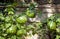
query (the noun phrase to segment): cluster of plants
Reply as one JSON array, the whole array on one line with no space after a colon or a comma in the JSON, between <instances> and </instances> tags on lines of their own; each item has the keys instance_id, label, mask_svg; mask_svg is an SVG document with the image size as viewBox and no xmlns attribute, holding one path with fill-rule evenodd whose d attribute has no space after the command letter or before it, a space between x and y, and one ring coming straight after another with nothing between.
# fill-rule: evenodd
<instances>
[{"instance_id":1,"label":"cluster of plants","mask_svg":"<svg viewBox=\"0 0 60 39\"><path fill-rule=\"evenodd\" d=\"M38 18L40 14L41 16L41 11L40 10L36 10L35 6L36 8L36 3L33 4L32 2L27 9L23 12L19 14L15 13L16 11L14 6L14 8L10 6L12 6L12 5L8 5L8 6L5 10L4 8L3 14L1 11L0 14L0 39L24 39L24 37L28 35L26 34L30 31L32 31L33 36L35 34L37 34L41 37L38 39L60 39L60 15L59 14L55 14L46 19L43 23L42 21L36 22L30 22L29 18L33 18L32 19L36 17L37 14ZM12 4L14 5L16 4ZM48 37L47 38L47 36L48 36Z\"/></svg>"},{"instance_id":2,"label":"cluster of plants","mask_svg":"<svg viewBox=\"0 0 60 39\"><path fill-rule=\"evenodd\" d=\"M31 22L30 23L29 18L34 18L36 15L36 11L34 9L34 5L32 3L33 6L30 7L25 10L26 11L19 14L17 14L16 15L15 10L14 8L9 6L9 7L6 8L3 12L4 13L0 12L0 39L24 39L24 38L27 34L27 32L32 31L33 31L32 35L33 34L40 32L38 31L41 27L42 29L42 23L40 22Z\"/></svg>"},{"instance_id":3,"label":"cluster of plants","mask_svg":"<svg viewBox=\"0 0 60 39\"><path fill-rule=\"evenodd\" d=\"M47 26L49 30L51 33L53 32L54 33L53 35L54 36L53 39L60 39L60 14L55 14L47 19ZM55 35L55 36L54 35Z\"/></svg>"}]
</instances>

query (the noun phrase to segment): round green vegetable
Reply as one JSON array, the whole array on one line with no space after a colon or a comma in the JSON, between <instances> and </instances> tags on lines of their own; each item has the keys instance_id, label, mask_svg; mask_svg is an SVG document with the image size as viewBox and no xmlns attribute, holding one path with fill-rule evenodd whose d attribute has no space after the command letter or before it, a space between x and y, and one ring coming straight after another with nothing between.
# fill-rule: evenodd
<instances>
[{"instance_id":1,"label":"round green vegetable","mask_svg":"<svg viewBox=\"0 0 60 39\"><path fill-rule=\"evenodd\" d=\"M18 30L17 33L18 36L26 34L26 30L24 29L20 29L22 30Z\"/></svg>"},{"instance_id":2,"label":"round green vegetable","mask_svg":"<svg viewBox=\"0 0 60 39\"><path fill-rule=\"evenodd\" d=\"M27 22L27 17L25 16L21 16L19 17L15 20L19 23L23 24Z\"/></svg>"},{"instance_id":3,"label":"round green vegetable","mask_svg":"<svg viewBox=\"0 0 60 39\"><path fill-rule=\"evenodd\" d=\"M9 11L8 14L12 14L13 16L14 12L13 11Z\"/></svg>"},{"instance_id":4,"label":"round green vegetable","mask_svg":"<svg viewBox=\"0 0 60 39\"><path fill-rule=\"evenodd\" d=\"M35 13L31 10L27 9L26 14L28 17L33 18L35 17Z\"/></svg>"},{"instance_id":5,"label":"round green vegetable","mask_svg":"<svg viewBox=\"0 0 60 39\"><path fill-rule=\"evenodd\" d=\"M49 21L47 24L49 29L54 30L56 30L56 23L53 21Z\"/></svg>"},{"instance_id":6,"label":"round green vegetable","mask_svg":"<svg viewBox=\"0 0 60 39\"><path fill-rule=\"evenodd\" d=\"M5 22L10 22L11 18L8 16L5 17Z\"/></svg>"},{"instance_id":7,"label":"round green vegetable","mask_svg":"<svg viewBox=\"0 0 60 39\"><path fill-rule=\"evenodd\" d=\"M10 28L5 31L9 34L15 34L17 29L16 26L11 26Z\"/></svg>"},{"instance_id":8,"label":"round green vegetable","mask_svg":"<svg viewBox=\"0 0 60 39\"><path fill-rule=\"evenodd\" d=\"M12 24L10 23L5 23L5 28L9 28Z\"/></svg>"}]
</instances>

